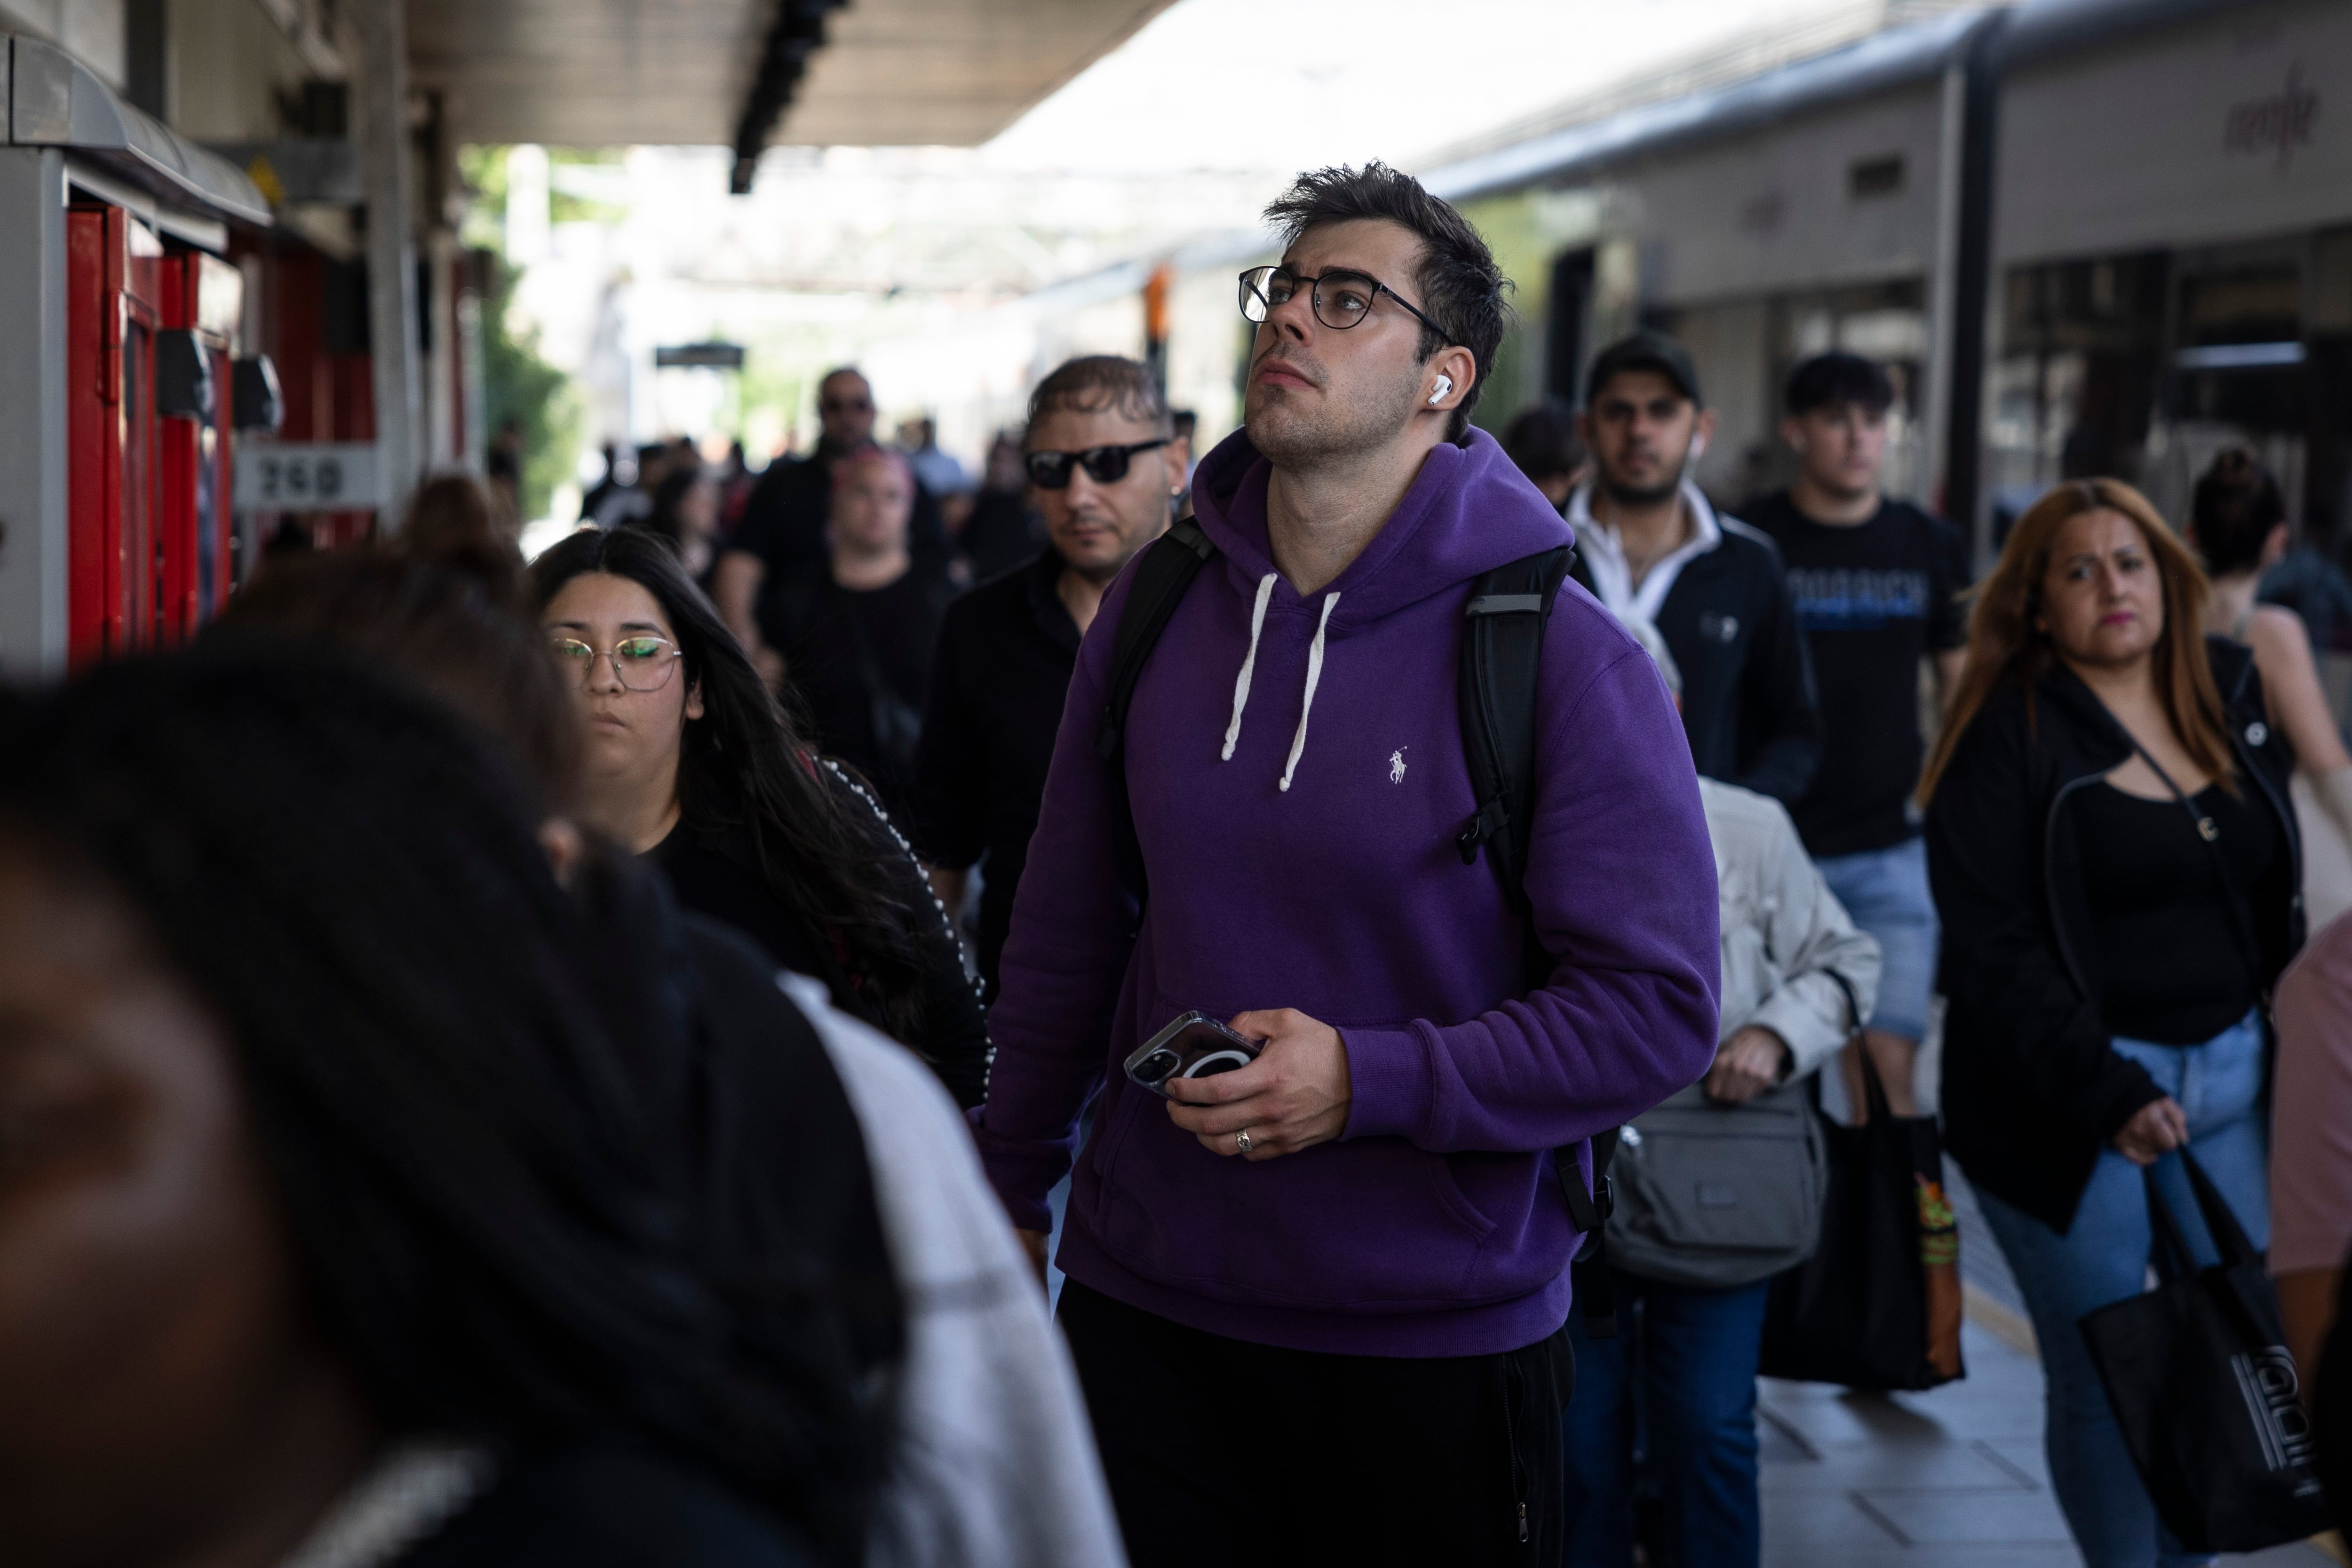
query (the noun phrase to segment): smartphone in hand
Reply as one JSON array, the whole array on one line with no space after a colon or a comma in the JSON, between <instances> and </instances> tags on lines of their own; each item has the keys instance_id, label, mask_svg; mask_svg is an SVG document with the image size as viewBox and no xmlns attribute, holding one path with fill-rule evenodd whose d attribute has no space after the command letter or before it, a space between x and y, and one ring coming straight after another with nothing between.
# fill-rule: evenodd
<instances>
[{"instance_id":1,"label":"smartphone in hand","mask_svg":"<svg viewBox=\"0 0 2352 1568\"><path fill-rule=\"evenodd\" d=\"M1167 1099L1166 1085L1176 1079L1202 1078L1237 1069L1256 1059L1265 1042L1248 1038L1203 1013L1192 1010L1179 1016L1132 1052L1123 1063L1127 1076L1138 1085Z\"/></svg>"}]
</instances>

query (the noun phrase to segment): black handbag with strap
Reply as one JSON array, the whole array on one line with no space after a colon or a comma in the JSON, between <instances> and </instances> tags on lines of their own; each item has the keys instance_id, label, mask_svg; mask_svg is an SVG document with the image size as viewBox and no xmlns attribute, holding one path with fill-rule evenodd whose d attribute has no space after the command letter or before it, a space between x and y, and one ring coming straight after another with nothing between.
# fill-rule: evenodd
<instances>
[{"instance_id":1,"label":"black handbag with strap","mask_svg":"<svg viewBox=\"0 0 2352 1568\"><path fill-rule=\"evenodd\" d=\"M1895 1117L1869 1052L1861 1050L1867 1121L1854 1126L1822 1121L1828 1169L1820 1241L1811 1258L1774 1279L1768 1305L1759 1368L1763 1375L1878 1390L1922 1390L1962 1376L1957 1228L1942 1189L1941 1142L1933 1116ZM1849 983L1829 971L1845 992L1861 1038L1861 1018ZM1818 1094L1818 1074L1807 1089Z\"/></svg>"},{"instance_id":2,"label":"black handbag with strap","mask_svg":"<svg viewBox=\"0 0 2352 1568\"><path fill-rule=\"evenodd\" d=\"M2087 1313L2079 1324L2130 1456L2166 1528L2189 1552L2251 1552L2315 1535L2330 1525L2294 1360L2284 1344L2275 1294L2261 1258L2208 1175L2185 1148L2177 1154L2221 1261L2200 1268L2149 1166L2144 1173L2158 1286Z\"/></svg>"}]
</instances>

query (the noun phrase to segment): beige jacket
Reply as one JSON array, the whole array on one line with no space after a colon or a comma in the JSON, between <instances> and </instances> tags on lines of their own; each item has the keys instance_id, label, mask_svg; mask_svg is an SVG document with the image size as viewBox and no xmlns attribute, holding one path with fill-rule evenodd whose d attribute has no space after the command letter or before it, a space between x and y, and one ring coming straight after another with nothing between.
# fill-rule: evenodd
<instances>
[{"instance_id":1,"label":"beige jacket","mask_svg":"<svg viewBox=\"0 0 2352 1568\"><path fill-rule=\"evenodd\" d=\"M1856 929L1806 853L1785 807L1769 797L1704 777L1698 781L1713 846L1718 881L1722 973L1719 1044L1750 1025L1771 1028L1790 1048L1790 1079L1811 1072L1844 1044L1853 1027L1845 995L1827 972L1833 969L1850 984L1864 1017L1874 1006L1882 958L1874 939Z\"/></svg>"}]
</instances>

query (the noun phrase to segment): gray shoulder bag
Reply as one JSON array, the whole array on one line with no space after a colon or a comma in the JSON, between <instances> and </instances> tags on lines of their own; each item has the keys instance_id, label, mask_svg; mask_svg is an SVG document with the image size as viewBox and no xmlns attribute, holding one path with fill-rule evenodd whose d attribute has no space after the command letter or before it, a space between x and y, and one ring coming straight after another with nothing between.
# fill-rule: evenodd
<instances>
[{"instance_id":1,"label":"gray shoulder bag","mask_svg":"<svg viewBox=\"0 0 2352 1568\"><path fill-rule=\"evenodd\" d=\"M1733 1289L1768 1279L1810 1258L1819 1242L1826 1183L1824 1145L1811 1086L1799 1079L1734 1106L1711 1101L1699 1083L1681 1090L1626 1127L1614 1163L1619 1193L1606 1236L1612 1264L1636 1277L1692 1288Z\"/></svg>"}]
</instances>

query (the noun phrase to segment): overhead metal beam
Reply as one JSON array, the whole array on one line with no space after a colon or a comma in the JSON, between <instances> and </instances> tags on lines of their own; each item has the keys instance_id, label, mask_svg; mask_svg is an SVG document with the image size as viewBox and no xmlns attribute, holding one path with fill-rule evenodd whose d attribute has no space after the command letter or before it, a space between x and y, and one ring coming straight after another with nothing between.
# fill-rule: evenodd
<instances>
[{"instance_id":1,"label":"overhead metal beam","mask_svg":"<svg viewBox=\"0 0 2352 1568\"><path fill-rule=\"evenodd\" d=\"M730 181L730 194L746 195L751 189L758 158L793 98L813 55L825 45L827 14L846 5L847 0L777 0L777 11L763 44L760 58L736 123L733 143L735 161Z\"/></svg>"}]
</instances>

